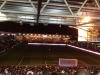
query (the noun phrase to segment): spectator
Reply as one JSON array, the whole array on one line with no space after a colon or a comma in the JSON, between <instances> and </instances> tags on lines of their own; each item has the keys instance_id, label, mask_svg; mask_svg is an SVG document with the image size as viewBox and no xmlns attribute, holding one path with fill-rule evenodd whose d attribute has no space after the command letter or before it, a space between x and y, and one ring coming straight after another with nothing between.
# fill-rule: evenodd
<instances>
[{"instance_id":1,"label":"spectator","mask_svg":"<svg viewBox=\"0 0 100 75\"><path fill-rule=\"evenodd\" d=\"M88 71L83 70L79 70L79 71L74 74L76 75L90 75Z\"/></svg>"}]
</instances>

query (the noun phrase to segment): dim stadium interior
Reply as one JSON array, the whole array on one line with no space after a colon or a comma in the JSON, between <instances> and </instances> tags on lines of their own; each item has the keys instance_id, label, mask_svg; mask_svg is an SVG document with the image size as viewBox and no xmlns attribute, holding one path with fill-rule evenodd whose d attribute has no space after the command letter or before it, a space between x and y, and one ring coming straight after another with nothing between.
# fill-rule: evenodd
<instances>
[{"instance_id":1,"label":"dim stadium interior","mask_svg":"<svg viewBox=\"0 0 100 75\"><path fill-rule=\"evenodd\" d=\"M3 75L5 74L10 75L35 75L36 72L36 75L59 75L63 74L68 75L77 75L78 70L83 70L89 73L89 75L93 74L94 75L98 75L100 72L100 0L0 0L0 74ZM57 74L52 74L55 72ZM64 74L67 73L69 74Z\"/></svg>"}]
</instances>

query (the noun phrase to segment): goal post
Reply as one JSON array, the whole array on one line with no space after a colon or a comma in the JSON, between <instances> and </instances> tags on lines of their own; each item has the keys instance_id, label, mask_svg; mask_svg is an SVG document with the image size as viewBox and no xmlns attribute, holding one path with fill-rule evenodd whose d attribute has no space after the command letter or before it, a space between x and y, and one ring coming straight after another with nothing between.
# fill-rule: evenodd
<instances>
[{"instance_id":1,"label":"goal post","mask_svg":"<svg viewBox=\"0 0 100 75\"><path fill-rule=\"evenodd\" d=\"M59 66L68 67L72 67L70 66L74 67L77 67L78 65L78 60L76 59L71 59L59 58Z\"/></svg>"}]
</instances>

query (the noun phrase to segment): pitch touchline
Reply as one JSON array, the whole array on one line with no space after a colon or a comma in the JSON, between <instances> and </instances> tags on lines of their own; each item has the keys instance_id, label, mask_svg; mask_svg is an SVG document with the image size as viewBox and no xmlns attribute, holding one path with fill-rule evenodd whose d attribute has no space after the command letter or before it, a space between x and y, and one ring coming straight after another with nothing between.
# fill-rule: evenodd
<instances>
[{"instance_id":1,"label":"pitch touchline","mask_svg":"<svg viewBox=\"0 0 100 75\"><path fill-rule=\"evenodd\" d=\"M78 47L71 45L67 44L67 46L68 46L78 49L85 51L92 53L99 55L100 55L100 53L96 52L86 49Z\"/></svg>"},{"instance_id":2,"label":"pitch touchline","mask_svg":"<svg viewBox=\"0 0 100 75\"><path fill-rule=\"evenodd\" d=\"M3 53L4 52L0 52L1 55L0 56L1 57L9 52L13 50L12 48L11 50L7 51ZM14 48L14 47L13 46L13 48ZM1 54L2 53L4 54Z\"/></svg>"},{"instance_id":3,"label":"pitch touchline","mask_svg":"<svg viewBox=\"0 0 100 75\"><path fill-rule=\"evenodd\" d=\"M24 57L25 56L23 56L18 65L18 67L21 63Z\"/></svg>"},{"instance_id":4,"label":"pitch touchline","mask_svg":"<svg viewBox=\"0 0 100 75\"><path fill-rule=\"evenodd\" d=\"M11 50L8 51L0 55L0 57L1 57L11 51Z\"/></svg>"}]
</instances>

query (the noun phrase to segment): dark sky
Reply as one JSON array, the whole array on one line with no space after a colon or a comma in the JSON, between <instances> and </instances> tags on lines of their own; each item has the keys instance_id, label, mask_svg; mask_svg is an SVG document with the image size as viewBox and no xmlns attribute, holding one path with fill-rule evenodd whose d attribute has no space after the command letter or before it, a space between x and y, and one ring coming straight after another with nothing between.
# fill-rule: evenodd
<instances>
[{"instance_id":1,"label":"dark sky","mask_svg":"<svg viewBox=\"0 0 100 75\"><path fill-rule=\"evenodd\" d=\"M12 32L16 32L29 33L38 33L51 34L57 34L55 33L60 34L64 34L73 36L77 36L78 35L78 31L77 30L73 28L69 28L68 26L64 25L63 24L60 28L59 25L51 25L45 26L42 24L31 26L29 25L31 24L26 24L20 25L19 23L9 22L0 22L0 31Z\"/></svg>"}]
</instances>

